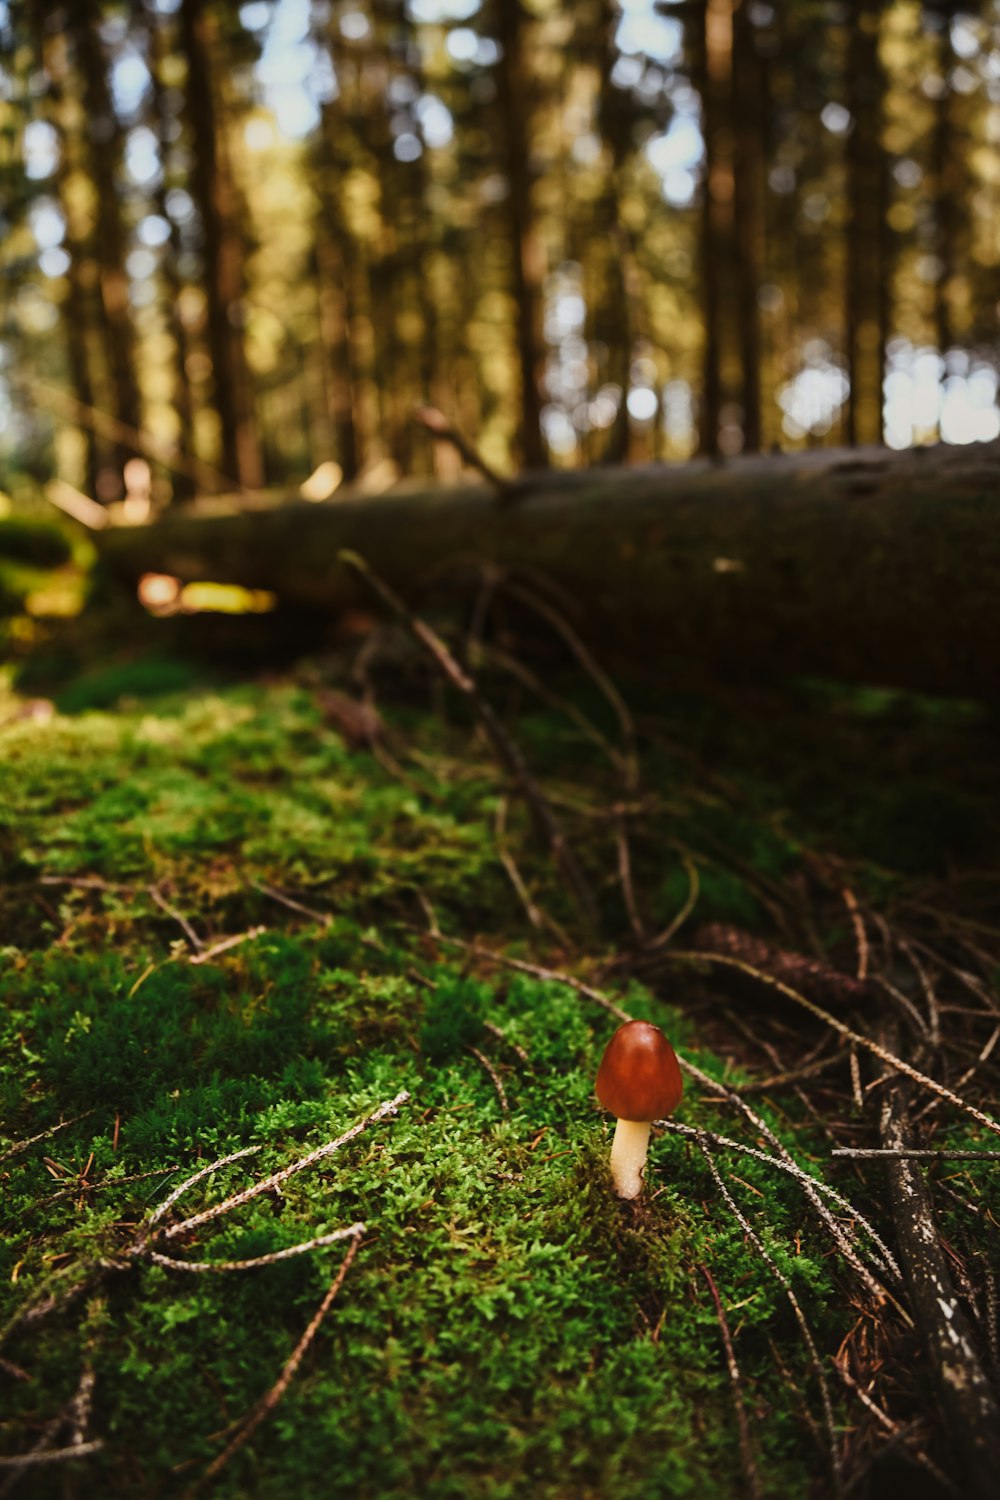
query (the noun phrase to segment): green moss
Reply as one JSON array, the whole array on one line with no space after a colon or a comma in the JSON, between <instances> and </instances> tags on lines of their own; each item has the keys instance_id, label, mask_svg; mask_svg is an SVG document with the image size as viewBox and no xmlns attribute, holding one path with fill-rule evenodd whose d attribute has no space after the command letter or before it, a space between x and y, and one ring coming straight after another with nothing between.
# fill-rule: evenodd
<instances>
[{"instance_id":1,"label":"green moss","mask_svg":"<svg viewBox=\"0 0 1000 1500\"><path fill-rule=\"evenodd\" d=\"M185 1201L192 1213L337 1135L401 1088L412 1096L395 1120L373 1127L331 1158L197 1232L176 1254L209 1262L265 1255L361 1218L369 1230L342 1292L277 1410L218 1479L218 1495L275 1497L602 1497L740 1495L742 1482L729 1385L702 1266L709 1267L730 1314L769 1495L810 1494L818 1459L771 1341L815 1415L817 1390L785 1296L722 1205L700 1153L676 1135L653 1137L646 1201L622 1206L608 1191L608 1128L591 1092L598 1060L616 1022L563 984L466 965L416 932L428 901L447 932L502 940L509 951L549 962L498 859L493 833L498 776L469 725L391 714L403 775L344 745L297 685L228 688L8 729L0 772L0 842L9 876L0 901L9 946L0 953L0 1104L9 1141L82 1117L44 1142L1 1161L0 1319L127 1243L140 1219L197 1165L250 1144L259 1150L198 1184ZM275 1381L345 1253L333 1247L237 1276L187 1276L147 1263L113 1274L61 1314L15 1333L4 1350L33 1376L8 1388L2 1451L19 1452L73 1390L87 1346L97 1369L93 1429L107 1444L81 1471L88 1492L117 1496L179 1496L220 1450L228 1430ZM740 812L690 789L698 777L670 754L649 757L649 814L635 830L636 885L651 921L670 921L688 897L688 874L671 839L696 850L701 892L694 919L765 927L771 883L797 872L802 846L747 743ZM850 1310L834 1264L796 1185L763 1164L741 1159L729 1183L802 1302L825 1358L838 1348ZM559 811L613 923L621 899L602 876L616 857L603 812L618 792L613 771L584 746L567 759L539 716L524 739L568 794ZM658 1023L713 1077L727 1067L697 1043L683 971L659 990L631 982L619 1000ZM572 906L515 812L507 832L522 875L547 912L572 923ZM804 1164L814 1143L790 1109L764 1100L759 1111ZM202 945L265 929L194 965L182 927L162 901L190 922ZM731 1133L733 1123L691 1089L679 1117ZM139 693L117 681L83 687L77 706ZM267 896L276 887L328 920L325 925ZM34 1494L60 1494L61 1475L39 1473ZM474 1047L488 1058L504 1086L505 1108ZM79 1192L83 1170L101 1192Z\"/></svg>"}]
</instances>

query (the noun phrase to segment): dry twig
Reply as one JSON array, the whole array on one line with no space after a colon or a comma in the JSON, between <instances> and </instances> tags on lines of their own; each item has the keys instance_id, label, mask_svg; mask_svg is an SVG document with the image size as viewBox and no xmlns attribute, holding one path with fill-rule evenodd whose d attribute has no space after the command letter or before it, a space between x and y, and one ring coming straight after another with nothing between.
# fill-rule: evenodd
<instances>
[{"instance_id":1,"label":"dry twig","mask_svg":"<svg viewBox=\"0 0 1000 1500\"><path fill-rule=\"evenodd\" d=\"M521 750L509 735L492 706L436 633L409 609L394 591L374 573L362 557L346 549L338 554L339 560L353 572L400 621L431 658L441 674L473 707L501 763L520 790L530 811L538 836L564 874L578 907L590 927L596 924L597 906L592 892L555 819L549 804L531 773Z\"/></svg>"},{"instance_id":2,"label":"dry twig","mask_svg":"<svg viewBox=\"0 0 1000 1500\"><path fill-rule=\"evenodd\" d=\"M738 1431L741 1462L748 1494L755 1500L761 1495L760 1477L751 1441L743 1392L743 1381L736 1357L728 1322L715 1282L707 1265L701 1264L699 1268L704 1276L713 1300L730 1379Z\"/></svg>"},{"instance_id":3,"label":"dry twig","mask_svg":"<svg viewBox=\"0 0 1000 1500\"><path fill-rule=\"evenodd\" d=\"M780 980L757 969L739 959L718 953L694 951L672 954L675 960L696 963L721 964L740 971L766 985L770 986L832 1028L847 1040L876 1056L894 1071L903 1074L923 1088L955 1106L996 1135L1000 1135L1000 1123L943 1085L919 1071L871 1038L857 1032Z\"/></svg>"},{"instance_id":4,"label":"dry twig","mask_svg":"<svg viewBox=\"0 0 1000 1500\"><path fill-rule=\"evenodd\" d=\"M235 1437L226 1448L205 1470L204 1481L214 1479L231 1459L246 1443L257 1428L279 1403L341 1288L360 1246L360 1234L355 1236L327 1292L278 1379L253 1410Z\"/></svg>"},{"instance_id":5,"label":"dry twig","mask_svg":"<svg viewBox=\"0 0 1000 1500\"><path fill-rule=\"evenodd\" d=\"M827 1438L830 1467L835 1493L839 1495L842 1490L841 1464L834 1424L833 1411L827 1379L810 1327L792 1286L763 1244L750 1223L733 1198L706 1144L701 1142L701 1149L714 1179L728 1206L750 1242L771 1273L782 1287L792 1309L811 1360L812 1367L819 1385Z\"/></svg>"}]
</instances>

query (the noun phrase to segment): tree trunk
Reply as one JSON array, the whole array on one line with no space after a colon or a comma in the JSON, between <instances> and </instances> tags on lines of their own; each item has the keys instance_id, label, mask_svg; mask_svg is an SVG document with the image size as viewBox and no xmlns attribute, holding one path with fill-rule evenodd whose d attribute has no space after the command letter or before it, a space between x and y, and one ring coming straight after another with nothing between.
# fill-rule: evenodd
<instances>
[{"instance_id":1,"label":"tree trunk","mask_svg":"<svg viewBox=\"0 0 1000 1500\"><path fill-rule=\"evenodd\" d=\"M623 462L627 457L629 426L627 403L632 348L636 335L628 282L632 250L620 211L620 198L631 145L631 111L629 102L611 80L618 54L615 41L621 14L611 0L600 0L597 29L597 62L600 74L599 127L608 161L601 193L593 210L593 223L588 226L588 259L595 267L593 295L588 299L594 341L608 350L602 381L619 389L619 405L613 422L599 448L602 463Z\"/></svg>"},{"instance_id":2,"label":"tree trunk","mask_svg":"<svg viewBox=\"0 0 1000 1500\"><path fill-rule=\"evenodd\" d=\"M882 394L890 280L886 256L886 160L881 138L884 78L879 57L879 26L884 0L861 0L858 15L850 34L848 61L852 125L847 145L848 188L850 221L847 239L846 350L849 391L846 415L846 437L849 444L880 442L882 437Z\"/></svg>"},{"instance_id":3,"label":"tree trunk","mask_svg":"<svg viewBox=\"0 0 1000 1500\"><path fill-rule=\"evenodd\" d=\"M699 423L699 451L707 456L720 453L720 421L724 392L723 285L727 270L732 270L732 207L733 193L732 132L727 128L732 76L732 18L729 0L704 0L704 24L698 39L694 77L702 102L702 125L704 141L704 165L700 236L700 267L704 329L702 390Z\"/></svg>"},{"instance_id":4,"label":"tree trunk","mask_svg":"<svg viewBox=\"0 0 1000 1500\"><path fill-rule=\"evenodd\" d=\"M190 185L202 224L207 302L207 337L213 368L215 400L222 432L222 469L245 489L258 489L263 483L263 467L254 418L251 382L243 348L241 327L244 291L244 253L236 189L216 105L213 84L214 64L209 43L210 20L204 0L183 0L180 9L180 38L187 63L186 102L192 133L193 167Z\"/></svg>"},{"instance_id":5,"label":"tree trunk","mask_svg":"<svg viewBox=\"0 0 1000 1500\"><path fill-rule=\"evenodd\" d=\"M505 164L508 183L508 207L511 241L513 291L517 309L517 343L521 384L521 457L525 468L543 468L547 463L547 453L541 431L540 375L544 358L544 343L540 329L543 274L542 253L532 216L530 155L526 121L529 117L525 35L527 19L521 0L502 0L497 9L498 36L503 50L498 73L498 98L505 131Z\"/></svg>"},{"instance_id":6,"label":"tree trunk","mask_svg":"<svg viewBox=\"0 0 1000 1500\"><path fill-rule=\"evenodd\" d=\"M94 537L110 570L130 582L149 570L274 590L284 602L335 612L359 603L358 586L337 560L341 549L354 549L409 602L426 593L429 578L469 577L471 560L545 576L572 602L575 626L598 648L670 674L687 661L707 662L739 674L812 674L925 691L989 697L1000 683L1000 443L911 450L831 450L641 470L604 469L526 477L509 497L480 487L406 488L375 498L347 495L324 506L298 502L230 514L174 515L146 528L108 529Z\"/></svg>"},{"instance_id":7,"label":"tree trunk","mask_svg":"<svg viewBox=\"0 0 1000 1500\"><path fill-rule=\"evenodd\" d=\"M78 62L83 80L92 177L96 190L96 225L93 242L98 271L98 301L109 382L111 414L126 428L138 429L142 426L140 398L134 359L134 338L125 265L126 237L121 213L120 172L124 141L122 128L115 114L108 78L108 61L97 30L102 14L93 0L81 0L75 12L74 29ZM113 466L98 476L99 499L115 500L123 492L122 469L134 451L127 444L118 444L113 455Z\"/></svg>"},{"instance_id":8,"label":"tree trunk","mask_svg":"<svg viewBox=\"0 0 1000 1500\"><path fill-rule=\"evenodd\" d=\"M159 147L162 172L153 196L156 211L170 226L170 237L163 251L162 274L167 301L166 318L173 349L171 376L172 390L171 399L178 425L177 443L181 452L189 458L195 455L194 416L190 381L186 372L187 339L181 312L182 279L180 273L182 246L180 230L168 211L174 118L167 108L167 91L163 79L164 67L174 37L165 35L165 20L158 16L150 19L148 62L151 80L153 122ZM171 476L173 500L188 502L195 494L194 479L188 474L175 473Z\"/></svg>"},{"instance_id":9,"label":"tree trunk","mask_svg":"<svg viewBox=\"0 0 1000 1500\"><path fill-rule=\"evenodd\" d=\"M71 154L74 135L72 102L69 96L70 63L66 37L53 32L47 23L49 16L40 9L32 14L39 58L49 78L49 117L59 141L59 160L55 176L59 204L66 223L65 248L69 258L66 296L61 309L64 339L72 391L79 407L88 411L95 405L91 371L90 336L93 322L86 272L86 233L69 187L75 169ZM90 426L82 425L78 427L83 450L82 477L85 494L96 499L101 461L97 438ZM103 462L112 465L113 459L106 455Z\"/></svg>"},{"instance_id":10,"label":"tree trunk","mask_svg":"<svg viewBox=\"0 0 1000 1500\"><path fill-rule=\"evenodd\" d=\"M741 364L744 452L758 452L762 446L761 381L761 351L758 268L762 245L763 147L762 131L768 102L763 91L761 66L756 47L750 0L737 0L733 21L734 208Z\"/></svg>"},{"instance_id":11,"label":"tree trunk","mask_svg":"<svg viewBox=\"0 0 1000 1500\"><path fill-rule=\"evenodd\" d=\"M955 8L949 3L942 3L938 13L939 41L940 90L936 99L932 149L933 154L934 206L938 268L935 283L934 322L937 349L943 363L956 341L952 312L952 297L956 268L958 194L961 190L954 137L950 75L954 62L949 25ZM947 374L946 367L942 372L942 386Z\"/></svg>"}]
</instances>

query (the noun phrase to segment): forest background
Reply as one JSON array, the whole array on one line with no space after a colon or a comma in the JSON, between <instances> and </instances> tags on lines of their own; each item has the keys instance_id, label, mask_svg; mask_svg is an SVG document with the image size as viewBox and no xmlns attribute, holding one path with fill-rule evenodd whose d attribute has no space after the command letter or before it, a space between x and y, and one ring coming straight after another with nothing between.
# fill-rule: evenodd
<instances>
[{"instance_id":1,"label":"forest background","mask_svg":"<svg viewBox=\"0 0 1000 1500\"><path fill-rule=\"evenodd\" d=\"M500 469L659 460L836 443L961 443L998 436L997 325L1000 282L1000 6L913 0L803 0L785 5L729 0L531 0L276 0L227 5L181 0L126 5L41 1L0 5L4 311L0 344L0 456L14 494L57 476L104 503L122 498L128 458L150 460L157 504L207 490L289 485L332 463L346 480L388 459L398 472L452 476L462 460L410 420L416 405L440 407ZM132 469L137 493L151 480Z\"/></svg>"}]
</instances>

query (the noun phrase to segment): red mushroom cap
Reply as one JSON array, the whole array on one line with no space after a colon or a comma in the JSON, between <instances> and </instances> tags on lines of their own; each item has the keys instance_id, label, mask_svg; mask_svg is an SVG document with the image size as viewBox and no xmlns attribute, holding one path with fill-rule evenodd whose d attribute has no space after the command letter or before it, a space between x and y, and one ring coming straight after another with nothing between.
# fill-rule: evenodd
<instances>
[{"instance_id":1,"label":"red mushroom cap","mask_svg":"<svg viewBox=\"0 0 1000 1500\"><path fill-rule=\"evenodd\" d=\"M671 1115L682 1097L682 1078L675 1052L663 1032L653 1024L640 1020L632 1020L622 1025L610 1040L602 1058L596 1081L596 1093L601 1104L617 1118L643 1122Z\"/></svg>"}]
</instances>

